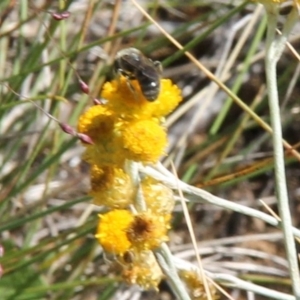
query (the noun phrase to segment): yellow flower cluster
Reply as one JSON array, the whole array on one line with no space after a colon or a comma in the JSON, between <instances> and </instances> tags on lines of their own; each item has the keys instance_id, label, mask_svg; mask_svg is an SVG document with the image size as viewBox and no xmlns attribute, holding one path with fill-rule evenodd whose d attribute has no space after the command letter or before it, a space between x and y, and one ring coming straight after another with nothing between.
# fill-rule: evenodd
<instances>
[{"instance_id":1,"label":"yellow flower cluster","mask_svg":"<svg viewBox=\"0 0 300 300\"><path fill-rule=\"evenodd\" d=\"M97 205L106 206L109 211L99 215L99 222L95 236L105 251L116 256L121 263L123 277L126 282L132 284L138 284L144 288L156 288L162 278L162 272L151 250L155 249L168 240L167 233L170 226L171 212L174 206L173 192L158 181L148 177L140 178L138 186L127 166L135 162L144 163L155 163L164 153L167 142L166 130L162 124L164 117L172 111L182 99L180 91L177 86L172 84L170 80L162 79L160 83L160 92L158 97L153 103L146 100L137 81L120 76L119 78L105 84L101 95L107 102L102 105L94 105L80 116L78 124L78 132L90 138L93 143L83 144L86 148L83 158L90 164L91 189L90 194L93 198L93 203ZM146 209L142 211L135 207L135 214L128 208L135 205L138 194L138 190L142 192L142 196Z\"/></svg>"},{"instance_id":2,"label":"yellow flower cluster","mask_svg":"<svg viewBox=\"0 0 300 300\"><path fill-rule=\"evenodd\" d=\"M97 232L96 237L104 249L105 251L123 256L127 251L133 251L137 252L154 249L164 242L168 240L167 231L169 228L170 214L162 215L155 214L151 212L140 213L136 215L132 214L129 210L120 210L116 209L110 211L105 214L99 215L100 219Z\"/></svg>"},{"instance_id":3,"label":"yellow flower cluster","mask_svg":"<svg viewBox=\"0 0 300 300\"><path fill-rule=\"evenodd\" d=\"M78 128L78 132L89 136L93 141L94 145L86 145L87 148L84 157L87 162L103 166L113 166L122 167L126 159L144 163L152 163L157 161L164 152L167 142L167 138L165 129L161 124L161 119L175 108L182 99L180 92L177 86L172 84L170 80L166 79L161 79L161 90L159 96L153 103L146 100L140 90L139 84L135 81L131 81L130 87L126 78L121 77L117 79L106 83L103 88L102 97L109 102L105 105L96 105L87 110L79 119Z\"/></svg>"},{"instance_id":4,"label":"yellow flower cluster","mask_svg":"<svg viewBox=\"0 0 300 300\"><path fill-rule=\"evenodd\" d=\"M139 84L136 80L131 80L129 85L128 79L122 76L105 84L101 96L108 101L103 105L94 105L80 116L78 124L78 132L87 136L92 140L93 144L84 144L86 148L83 159L91 165L90 175L92 188L89 194L93 197L95 205L104 205L110 208L125 208L132 204L135 191L131 178L126 172L124 166L126 161L132 161L144 163L155 163L164 153L167 142L166 130L161 124L164 117L174 109L182 99L179 88L167 79L162 79L160 83L160 92L158 98L152 102L147 101L141 92ZM160 199L169 199L168 190L160 185L158 193L161 193ZM156 196L152 191L152 197L146 195L146 202L152 203L151 198Z\"/></svg>"},{"instance_id":5,"label":"yellow flower cluster","mask_svg":"<svg viewBox=\"0 0 300 300\"><path fill-rule=\"evenodd\" d=\"M100 220L97 232L96 237L106 252L112 253L118 256L121 263L123 277L126 282L132 284L137 284L146 289L152 288L157 289L157 287L163 277L163 274L151 250L159 246L162 242L167 241L167 231L169 227L170 214L162 215L158 215L151 212L147 212L134 215L129 210L118 210L116 209L99 216Z\"/></svg>"}]
</instances>

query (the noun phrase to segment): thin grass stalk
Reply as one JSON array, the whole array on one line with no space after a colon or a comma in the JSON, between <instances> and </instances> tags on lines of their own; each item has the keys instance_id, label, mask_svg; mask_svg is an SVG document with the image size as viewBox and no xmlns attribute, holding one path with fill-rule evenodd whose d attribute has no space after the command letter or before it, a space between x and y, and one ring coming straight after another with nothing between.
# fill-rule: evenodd
<instances>
[{"instance_id":1,"label":"thin grass stalk","mask_svg":"<svg viewBox=\"0 0 300 300\"><path fill-rule=\"evenodd\" d=\"M265 5L268 18L268 25L266 47L265 68L266 70L267 86L271 124L273 131L272 140L273 138L274 159L275 173L276 189L278 200L279 215L282 221L282 228L284 236L284 241L292 284L293 292L297 300L300 299L300 279L298 266L297 255L295 248L295 243L292 231L292 223L290 211L286 180L285 169L284 153L282 145L282 130L278 95L276 66L280 56L283 51L287 37L298 17L294 9L289 16L285 25L283 35L278 40L276 37L276 28L279 12L279 6L273 4Z\"/></svg>"},{"instance_id":2,"label":"thin grass stalk","mask_svg":"<svg viewBox=\"0 0 300 300\"><path fill-rule=\"evenodd\" d=\"M259 27L256 31L256 33L249 49L246 57L241 68L240 69L232 89L233 92L236 93L239 91L245 77L245 75L252 63L253 56L254 56L266 27L266 17L261 23ZM221 110L213 124L210 129L211 134L215 135L219 132L222 125L225 119L228 114L228 112L232 105L233 101L230 97L227 97ZM250 16L251 21L249 21L249 25L245 28L243 28L244 31L239 39L238 43L240 47L240 52L253 30L254 24L257 24L257 20L261 14L261 10L258 7L255 13ZM232 66L237 57L237 53L233 58L233 54L231 54L229 59L233 59ZM229 68L221 73L223 74L229 73L230 69ZM235 50L237 49L237 45L234 49ZM221 80L223 80L222 75Z\"/></svg>"}]
</instances>

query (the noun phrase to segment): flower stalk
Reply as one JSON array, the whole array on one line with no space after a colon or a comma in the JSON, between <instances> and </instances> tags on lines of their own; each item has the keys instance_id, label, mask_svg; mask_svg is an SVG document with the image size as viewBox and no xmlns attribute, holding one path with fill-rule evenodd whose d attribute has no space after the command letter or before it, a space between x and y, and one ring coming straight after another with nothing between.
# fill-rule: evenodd
<instances>
[{"instance_id":1,"label":"flower stalk","mask_svg":"<svg viewBox=\"0 0 300 300\"><path fill-rule=\"evenodd\" d=\"M156 250L156 256L160 265L164 271L166 275L171 288L172 288L173 292L176 294L178 299L183 300L190 300L190 298L180 279L178 275L177 270L173 261L173 257L167 245L166 244L162 244L160 248Z\"/></svg>"},{"instance_id":2,"label":"flower stalk","mask_svg":"<svg viewBox=\"0 0 300 300\"><path fill-rule=\"evenodd\" d=\"M293 290L296 299L300 300L300 280L297 255L295 245L292 229L292 223L290 211L286 179L285 168L284 154L282 142L282 131L280 111L277 83L277 74L276 69L277 63L284 49L288 36L299 17L298 12L295 7L292 10L287 19L281 36L276 37L276 27L279 14L279 5L269 2L264 4L268 18L268 24L266 46L265 68L266 70L267 86L270 114L271 124L273 131L272 139L273 139L274 158L276 189L278 200L278 206L282 229L284 236L284 241L289 267Z\"/></svg>"}]
</instances>

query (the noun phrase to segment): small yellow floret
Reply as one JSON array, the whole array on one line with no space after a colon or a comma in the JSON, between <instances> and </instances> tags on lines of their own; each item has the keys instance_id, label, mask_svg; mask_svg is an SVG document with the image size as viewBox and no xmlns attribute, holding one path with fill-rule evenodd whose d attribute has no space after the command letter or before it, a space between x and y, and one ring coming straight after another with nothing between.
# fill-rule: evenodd
<instances>
[{"instance_id":1,"label":"small yellow floret","mask_svg":"<svg viewBox=\"0 0 300 300\"><path fill-rule=\"evenodd\" d=\"M132 183L129 175L124 172L121 168L113 167L100 167L97 165L92 165L91 170L91 188L90 195L94 197L93 202L96 205L105 205L111 208L123 208L127 206L132 203L133 189Z\"/></svg>"},{"instance_id":2,"label":"small yellow floret","mask_svg":"<svg viewBox=\"0 0 300 300\"><path fill-rule=\"evenodd\" d=\"M163 274L155 258L153 253L150 251L143 251L141 252L135 252L132 261L128 264L123 264L124 268L122 275L125 281L129 284L137 284L146 290L151 289L158 290L158 285L163 278Z\"/></svg>"},{"instance_id":3,"label":"small yellow floret","mask_svg":"<svg viewBox=\"0 0 300 300\"><path fill-rule=\"evenodd\" d=\"M78 124L78 131L89 136L95 144L89 145L85 145L87 149L84 155L84 160L91 164L104 165L122 165L125 160L124 155L122 158L122 154L123 146L120 137L115 134L114 129L116 118L113 112L109 110L106 106L102 105L96 105L91 107L85 112L80 116Z\"/></svg>"},{"instance_id":4,"label":"small yellow floret","mask_svg":"<svg viewBox=\"0 0 300 300\"><path fill-rule=\"evenodd\" d=\"M118 114L124 114L125 117L130 117L135 115L135 113L139 113L146 109L149 103L143 96L140 90L138 82L135 80L131 80L129 85L128 79L122 76L104 84L103 89L101 93L101 97L108 100L108 106Z\"/></svg>"},{"instance_id":5,"label":"small yellow floret","mask_svg":"<svg viewBox=\"0 0 300 300\"><path fill-rule=\"evenodd\" d=\"M208 299L204 284L202 279L199 274L198 274L194 271L190 271L184 270L186 271L180 271L180 273L179 274L186 286L191 298L195 300L204 300ZM209 282L208 283L208 287L210 291L211 298L212 300L216 300L220 298L217 290L215 286Z\"/></svg>"},{"instance_id":6,"label":"small yellow floret","mask_svg":"<svg viewBox=\"0 0 300 300\"><path fill-rule=\"evenodd\" d=\"M157 214L162 214L171 213L174 207L175 202L174 197L173 191L169 188L163 184L150 177L146 177L142 180L141 185L143 192L144 199L147 207L147 210Z\"/></svg>"},{"instance_id":7,"label":"small yellow floret","mask_svg":"<svg viewBox=\"0 0 300 300\"><path fill-rule=\"evenodd\" d=\"M102 105L96 105L91 107L79 117L78 126L78 132L88 135L94 142L108 135L112 132L114 125L115 117L113 113L106 107Z\"/></svg>"},{"instance_id":8,"label":"small yellow floret","mask_svg":"<svg viewBox=\"0 0 300 300\"><path fill-rule=\"evenodd\" d=\"M159 96L157 100L153 102L153 109L152 116L155 117L164 117L171 113L178 105L182 100L181 90L168 79L162 79L161 82L161 91Z\"/></svg>"},{"instance_id":9,"label":"small yellow floret","mask_svg":"<svg viewBox=\"0 0 300 300\"><path fill-rule=\"evenodd\" d=\"M127 230L127 236L129 240L132 244L132 247L136 249L147 250L151 250L159 247L161 243L168 240L167 232L170 227L170 214L162 215L153 214L150 212L146 212L135 216L133 221L130 225Z\"/></svg>"},{"instance_id":10,"label":"small yellow floret","mask_svg":"<svg viewBox=\"0 0 300 300\"><path fill-rule=\"evenodd\" d=\"M83 159L90 164L94 164L104 166L119 166L119 167L123 166L124 162L126 158L124 152L124 150L121 138L112 134L105 137L103 137L97 141L92 145L87 145L86 150L83 155Z\"/></svg>"},{"instance_id":11,"label":"small yellow floret","mask_svg":"<svg viewBox=\"0 0 300 300\"><path fill-rule=\"evenodd\" d=\"M159 158L163 154L167 144L167 136L165 131L163 127L154 121L150 120L142 120L140 121L133 121L129 123L121 129L121 134L123 141L124 149L127 151L126 154L127 159L135 161L148 162L156 162Z\"/></svg>"},{"instance_id":12,"label":"small yellow floret","mask_svg":"<svg viewBox=\"0 0 300 300\"><path fill-rule=\"evenodd\" d=\"M113 210L103 215L99 215L100 219L98 226L97 233L95 236L105 251L115 254L122 254L126 252L130 248L131 244L127 237L127 232L129 225L133 222L134 217L129 211L125 210Z\"/></svg>"}]
</instances>

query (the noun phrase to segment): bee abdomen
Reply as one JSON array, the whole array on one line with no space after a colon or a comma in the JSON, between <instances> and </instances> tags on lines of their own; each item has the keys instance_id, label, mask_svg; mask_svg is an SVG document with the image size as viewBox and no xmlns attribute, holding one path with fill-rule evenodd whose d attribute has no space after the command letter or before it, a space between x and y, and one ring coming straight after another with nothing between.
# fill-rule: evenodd
<instances>
[{"instance_id":1,"label":"bee abdomen","mask_svg":"<svg viewBox=\"0 0 300 300\"><path fill-rule=\"evenodd\" d=\"M160 90L160 86L159 81L151 81L139 78L139 81L142 92L145 98L149 101L155 101L158 97Z\"/></svg>"}]
</instances>

